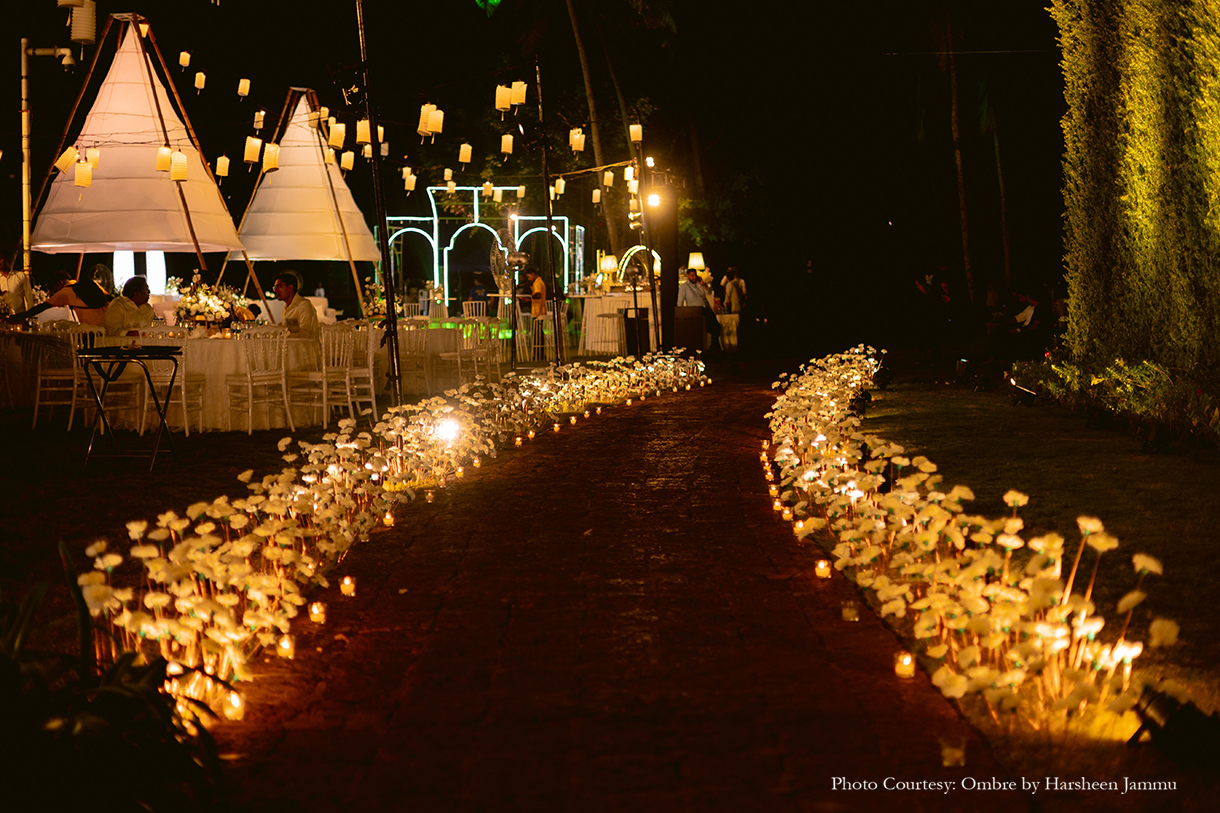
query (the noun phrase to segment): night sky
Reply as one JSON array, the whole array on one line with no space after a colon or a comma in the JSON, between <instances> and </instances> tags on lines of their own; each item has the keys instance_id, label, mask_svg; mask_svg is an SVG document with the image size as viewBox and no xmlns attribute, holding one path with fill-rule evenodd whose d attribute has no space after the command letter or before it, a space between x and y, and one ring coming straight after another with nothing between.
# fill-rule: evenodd
<instances>
[{"instance_id":1,"label":"night sky","mask_svg":"<svg viewBox=\"0 0 1220 813\"><path fill-rule=\"evenodd\" d=\"M903 336L905 297L917 273L944 265L956 293L965 299L956 179L949 127L949 80L936 55L944 42L945 3L903 0L847 4L695 2L633 3L622 0L576 2L595 81L608 161L627 159L619 111L606 68L603 39L633 114L643 114L647 152L695 197L691 130L699 144L706 205L717 210L714 228L721 240L680 238L680 251L702 250L716 274L735 263L750 286L751 300L783 337L835 349L857 341L894 342ZM454 166L460 141L474 143L476 160L459 180L533 183L541 192L535 148L500 163L494 144L513 121L501 125L491 106L493 85L531 77L535 53L541 61L548 123L559 171L594 165L591 147L579 158L564 150L568 126L590 128L572 30L563 0L504 0L491 17L472 0L419 4L366 0L365 12L373 70L372 89L393 150L385 182L389 214L418 214L424 196L405 197L396 169L407 161L425 181L439 181L442 167ZM995 138L980 127L982 101L993 111L1006 190L1014 288L1058 280L1061 274L1060 118L1064 109L1055 26L1041 4L1006 0L950 3L972 258L980 297L990 280L1004 285ZM106 12L137 11L148 17L209 159L238 156L255 109L266 108L269 123L280 113L289 86L312 86L339 117L353 119L338 88L354 80L359 54L354 3L251 3L174 0L133 4L99 3L99 35ZM0 240L12 247L20 236L20 94L17 39L28 35L33 46L68 45L67 14L50 0L33 0L10 12L5 38L12 55L1 133ZM70 75L45 56L31 59L35 192L94 51ZM446 109L446 131L435 145L421 145L413 130L423 101ZM556 208L595 230L599 218L579 180ZM236 218L245 207L253 179L237 164L222 189ZM375 215L366 162L347 178L368 219ZM521 115L525 141L537 146L538 125L534 111ZM191 85L195 69L208 71L208 87L198 96ZM251 97L240 102L234 90L241 76L253 81ZM192 68L180 73L176 55L185 48L193 52ZM62 261L35 254L36 269Z\"/></svg>"}]
</instances>

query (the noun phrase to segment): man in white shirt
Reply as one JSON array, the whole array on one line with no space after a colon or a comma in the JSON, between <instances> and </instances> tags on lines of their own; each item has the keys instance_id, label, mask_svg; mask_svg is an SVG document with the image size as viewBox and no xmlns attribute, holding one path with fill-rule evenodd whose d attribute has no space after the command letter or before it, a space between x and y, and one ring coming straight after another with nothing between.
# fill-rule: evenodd
<instances>
[{"instance_id":1,"label":"man in white shirt","mask_svg":"<svg viewBox=\"0 0 1220 813\"><path fill-rule=\"evenodd\" d=\"M104 319L106 335L113 336L122 336L134 331L138 334L139 329L150 326L156 318L153 309L149 302L150 292L146 277L136 276L131 278L124 284L122 294L111 301L105 310Z\"/></svg>"},{"instance_id":2,"label":"man in white shirt","mask_svg":"<svg viewBox=\"0 0 1220 813\"><path fill-rule=\"evenodd\" d=\"M700 285L697 271L693 269L687 269L687 280L679 286L677 306L691 306L705 308L712 308L706 297L705 289Z\"/></svg>"},{"instance_id":3,"label":"man in white shirt","mask_svg":"<svg viewBox=\"0 0 1220 813\"><path fill-rule=\"evenodd\" d=\"M283 324L288 328L292 338L305 338L317 340L319 336L319 329L317 313L312 303L298 292L301 281L295 272L287 271L276 277L273 289L277 299L285 303L283 314Z\"/></svg>"}]
</instances>

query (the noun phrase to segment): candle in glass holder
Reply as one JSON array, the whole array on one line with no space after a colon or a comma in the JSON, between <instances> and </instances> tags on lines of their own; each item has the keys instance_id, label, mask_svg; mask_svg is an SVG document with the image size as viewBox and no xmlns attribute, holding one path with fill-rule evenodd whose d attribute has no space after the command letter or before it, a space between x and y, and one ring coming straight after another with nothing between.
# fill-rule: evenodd
<instances>
[{"instance_id":1,"label":"candle in glass holder","mask_svg":"<svg viewBox=\"0 0 1220 813\"><path fill-rule=\"evenodd\" d=\"M231 691L227 693L223 706L223 711L227 719L234 721L239 721L244 718L245 710L245 701L237 691Z\"/></svg>"},{"instance_id":2,"label":"candle in glass holder","mask_svg":"<svg viewBox=\"0 0 1220 813\"><path fill-rule=\"evenodd\" d=\"M690 384L686 384L685 387L686 391L689 391L691 388Z\"/></svg>"},{"instance_id":3,"label":"candle in glass holder","mask_svg":"<svg viewBox=\"0 0 1220 813\"><path fill-rule=\"evenodd\" d=\"M894 655L894 666L895 674L901 678L910 678L914 677L915 671L915 660L912 654L906 651L900 651Z\"/></svg>"},{"instance_id":4,"label":"candle in glass holder","mask_svg":"<svg viewBox=\"0 0 1220 813\"><path fill-rule=\"evenodd\" d=\"M857 603L853 600L846 600L841 603L841 616L842 620L850 622L857 622L859 619L859 612Z\"/></svg>"},{"instance_id":5,"label":"candle in glass holder","mask_svg":"<svg viewBox=\"0 0 1220 813\"><path fill-rule=\"evenodd\" d=\"M590 418L590 410L586 409L583 414L586 419Z\"/></svg>"},{"instance_id":6,"label":"candle in glass holder","mask_svg":"<svg viewBox=\"0 0 1220 813\"><path fill-rule=\"evenodd\" d=\"M309 610L309 617L312 622L319 624L326 624L326 606L324 602L318 601L310 603Z\"/></svg>"},{"instance_id":7,"label":"candle in glass holder","mask_svg":"<svg viewBox=\"0 0 1220 813\"><path fill-rule=\"evenodd\" d=\"M295 658L295 639L293 635L289 634L284 634L279 640L277 647L277 653L280 657L285 658L290 660Z\"/></svg>"},{"instance_id":8,"label":"candle in glass holder","mask_svg":"<svg viewBox=\"0 0 1220 813\"><path fill-rule=\"evenodd\" d=\"M435 499L435 494L433 490L428 490L425 495L427 503L433 503Z\"/></svg>"},{"instance_id":9,"label":"candle in glass holder","mask_svg":"<svg viewBox=\"0 0 1220 813\"><path fill-rule=\"evenodd\" d=\"M597 405L596 410L596 414L600 415L602 412L602 407Z\"/></svg>"},{"instance_id":10,"label":"candle in glass holder","mask_svg":"<svg viewBox=\"0 0 1220 813\"><path fill-rule=\"evenodd\" d=\"M554 423L553 426L553 431L557 434L560 430L560 424L558 423Z\"/></svg>"},{"instance_id":11,"label":"candle in glass holder","mask_svg":"<svg viewBox=\"0 0 1220 813\"><path fill-rule=\"evenodd\" d=\"M383 524L388 527L394 526L394 519L393 515L391 511L387 511L383 518Z\"/></svg>"},{"instance_id":12,"label":"candle in glass holder","mask_svg":"<svg viewBox=\"0 0 1220 813\"><path fill-rule=\"evenodd\" d=\"M793 512L791 507L785 506L782 510L782 518L786 521L791 521L793 518Z\"/></svg>"},{"instance_id":13,"label":"candle in glass holder","mask_svg":"<svg viewBox=\"0 0 1220 813\"><path fill-rule=\"evenodd\" d=\"M760 461L765 464L769 462L768 456L765 452L761 452L759 457Z\"/></svg>"},{"instance_id":14,"label":"candle in glass holder","mask_svg":"<svg viewBox=\"0 0 1220 813\"><path fill-rule=\"evenodd\" d=\"M795 534L799 536L803 530L804 526L804 520L798 520L794 525L793 530Z\"/></svg>"},{"instance_id":15,"label":"candle in glass holder","mask_svg":"<svg viewBox=\"0 0 1220 813\"><path fill-rule=\"evenodd\" d=\"M516 438L515 436L515 446L517 447L521 447L523 443L523 440L521 436L517 436Z\"/></svg>"},{"instance_id":16,"label":"candle in glass holder","mask_svg":"<svg viewBox=\"0 0 1220 813\"><path fill-rule=\"evenodd\" d=\"M577 416L574 415L570 416L569 421L571 425L575 425L577 422Z\"/></svg>"},{"instance_id":17,"label":"candle in glass holder","mask_svg":"<svg viewBox=\"0 0 1220 813\"><path fill-rule=\"evenodd\" d=\"M765 450L769 449L770 444L769 441L764 439L761 443L762 443L762 449Z\"/></svg>"},{"instance_id":18,"label":"candle in glass holder","mask_svg":"<svg viewBox=\"0 0 1220 813\"><path fill-rule=\"evenodd\" d=\"M527 437L531 440L533 440L536 436L536 435L535 431L531 429L528 433Z\"/></svg>"},{"instance_id":19,"label":"candle in glass holder","mask_svg":"<svg viewBox=\"0 0 1220 813\"><path fill-rule=\"evenodd\" d=\"M831 578L832 572L831 563L827 560L822 559L817 561L815 564L815 574L817 578L823 579L827 579Z\"/></svg>"},{"instance_id":20,"label":"candle in glass holder","mask_svg":"<svg viewBox=\"0 0 1220 813\"><path fill-rule=\"evenodd\" d=\"M472 460L472 464L474 468L481 468L481 458L476 456Z\"/></svg>"},{"instance_id":21,"label":"candle in glass holder","mask_svg":"<svg viewBox=\"0 0 1220 813\"><path fill-rule=\"evenodd\" d=\"M626 401L626 405L628 405L628 406L632 405L632 399L630 398L629 397Z\"/></svg>"},{"instance_id":22,"label":"candle in glass holder","mask_svg":"<svg viewBox=\"0 0 1220 813\"><path fill-rule=\"evenodd\" d=\"M460 478L464 478L464 467L458 466L455 471L456 477Z\"/></svg>"},{"instance_id":23,"label":"candle in glass holder","mask_svg":"<svg viewBox=\"0 0 1220 813\"><path fill-rule=\"evenodd\" d=\"M770 482L774 480L774 475L772 471L768 468L764 475L766 480Z\"/></svg>"},{"instance_id":24,"label":"candle in glass holder","mask_svg":"<svg viewBox=\"0 0 1220 813\"><path fill-rule=\"evenodd\" d=\"M773 501L773 509L776 511L781 511L783 507L782 502L778 498Z\"/></svg>"},{"instance_id":25,"label":"candle in glass holder","mask_svg":"<svg viewBox=\"0 0 1220 813\"><path fill-rule=\"evenodd\" d=\"M340 585L341 593L346 596L354 596L356 592L356 581L355 576L344 576Z\"/></svg>"},{"instance_id":26,"label":"candle in glass holder","mask_svg":"<svg viewBox=\"0 0 1220 813\"><path fill-rule=\"evenodd\" d=\"M769 495L773 498L778 497L778 487L773 483L768 486Z\"/></svg>"}]
</instances>

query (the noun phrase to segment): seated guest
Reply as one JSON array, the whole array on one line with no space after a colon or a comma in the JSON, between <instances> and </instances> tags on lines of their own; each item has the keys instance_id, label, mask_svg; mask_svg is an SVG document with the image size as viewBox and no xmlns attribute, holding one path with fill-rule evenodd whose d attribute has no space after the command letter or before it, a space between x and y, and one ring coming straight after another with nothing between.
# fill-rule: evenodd
<instances>
[{"instance_id":1,"label":"seated guest","mask_svg":"<svg viewBox=\"0 0 1220 813\"><path fill-rule=\"evenodd\" d=\"M104 326L104 314L107 306L106 295L92 279L73 280L66 272L60 272L60 276L54 284L51 295L45 302L8 318L9 322L18 323L29 319L46 310L57 307L70 307L80 324Z\"/></svg>"},{"instance_id":2,"label":"seated guest","mask_svg":"<svg viewBox=\"0 0 1220 813\"><path fill-rule=\"evenodd\" d=\"M283 323L289 330L291 336L295 338L306 338L315 340L319 339L319 327L317 313L312 303L302 295L297 294L300 288L300 279L294 271L286 271L276 277L273 289L277 299L284 302Z\"/></svg>"},{"instance_id":3,"label":"seated guest","mask_svg":"<svg viewBox=\"0 0 1220 813\"><path fill-rule=\"evenodd\" d=\"M136 276L127 280L120 295L110 302L105 312L104 321L107 335L113 336L132 335L139 335L139 329L150 326L156 317L149 301L150 292L146 277Z\"/></svg>"}]
</instances>

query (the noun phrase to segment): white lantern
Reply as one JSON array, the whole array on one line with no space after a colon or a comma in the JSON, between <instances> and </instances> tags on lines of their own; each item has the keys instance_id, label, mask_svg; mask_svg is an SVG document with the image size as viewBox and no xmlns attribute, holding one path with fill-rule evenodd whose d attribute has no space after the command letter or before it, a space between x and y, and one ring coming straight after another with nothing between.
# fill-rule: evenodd
<instances>
[{"instance_id":1,"label":"white lantern","mask_svg":"<svg viewBox=\"0 0 1220 813\"><path fill-rule=\"evenodd\" d=\"M510 134L503 134L501 140L501 152L505 154L511 154L513 151L513 136Z\"/></svg>"},{"instance_id":2,"label":"white lantern","mask_svg":"<svg viewBox=\"0 0 1220 813\"><path fill-rule=\"evenodd\" d=\"M280 149L279 145L268 141L265 146L263 154L262 172L267 173L278 170L278 157Z\"/></svg>"},{"instance_id":3,"label":"white lantern","mask_svg":"<svg viewBox=\"0 0 1220 813\"><path fill-rule=\"evenodd\" d=\"M522 199L525 197L526 189L525 185L520 185L517 190L517 198Z\"/></svg>"},{"instance_id":4,"label":"white lantern","mask_svg":"<svg viewBox=\"0 0 1220 813\"><path fill-rule=\"evenodd\" d=\"M383 157L389 157L389 143L385 141L381 141L379 149L380 149L380 155Z\"/></svg>"},{"instance_id":5,"label":"white lantern","mask_svg":"<svg viewBox=\"0 0 1220 813\"><path fill-rule=\"evenodd\" d=\"M215 170L215 174L219 177L227 177L229 173L230 160L226 155L222 155L217 160Z\"/></svg>"},{"instance_id":6,"label":"white lantern","mask_svg":"<svg viewBox=\"0 0 1220 813\"><path fill-rule=\"evenodd\" d=\"M359 119L356 124L356 144L366 144L371 143L371 134L370 123L368 119Z\"/></svg>"},{"instance_id":7,"label":"white lantern","mask_svg":"<svg viewBox=\"0 0 1220 813\"><path fill-rule=\"evenodd\" d=\"M70 167L76 162L79 154L77 150L74 146L68 146L56 161L54 166L61 172L67 172Z\"/></svg>"},{"instance_id":8,"label":"white lantern","mask_svg":"<svg viewBox=\"0 0 1220 813\"><path fill-rule=\"evenodd\" d=\"M158 148L155 165L156 171L162 171L167 172L171 170L172 156L172 149L168 146L163 146Z\"/></svg>"},{"instance_id":9,"label":"white lantern","mask_svg":"<svg viewBox=\"0 0 1220 813\"><path fill-rule=\"evenodd\" d=\"M472 156L472 146L467 143L460 144L459 153L459 163L465 164L470 163Z\"/></svg>"},{"instance_id":10,"label":"white lantern","mask_svg":"<svg viewBox=\"0 0 1220 813\"><path fill-rule=\"evenodd\" d=\"M417 176L413 175L409 175L405 177L404 182L405 189L409 192L414 190L416 186Z\"/></svg>"},{"instance_id":11,"label":"white lantern","mask_svg":"<svg viewBox=\"0 0 1220 813\"><path fill-rule=\"evenodd\" d=\"M443 131L444 114L443 110L435 109L430 112L428 126L431 135L435 136Z\"/></svg>"},{"instance_id":12,"label":"white lantern","mask_svg":"<svg viewBox=\"0 0 1220 813\"><path fill-rule=\"evenodd\" d=\"M346 126L342 123L336 122L331 126L328 141L328 146L338 149L342 149L344 145L346 137Z\"/></svg>"},{"instance_id":13,"label":"white lantern","mask_svg":"<svg viewBox=\"0 0 1220 813\"><path fill-rule=\"evenodd\" d=\"M510 86L497 85L495 91L495 109L502 113L503 120L503 113L507 111L511 108L511 98L512 94Z\"/></svg>"},{"instance_id":14,"label":"white lantern","mask_svg":"<svg viewBox=\"0 0 1220 813\"><path fill-rule=\"evenodd\" d=\"M603 175L603 186L609 187L613 186L614 180L614 173L610 170L606 170Z\"/></svg>"},{"instance_id":15,"label":"white lantern","mask_svg":"<svg viewBox=\"0 0 1220 813\"><path fill-rule=\"evenodd\" d=\"M84 45L92 45L96 38L96 20L97 16L95 0L83 0L80 4L72 9L70 19L70 41ZM142 36L146 30L147 23L140 23Z\"/></svg>"},{"instance_id":16,"label":"white lantern","mask_svg":"<svg viewBox=\"0 0 1220 813\"><path fill-rule=\"evenodd\" d=\"M187 158L183 152L176 150L172 152L171 160L170 177L171 181L187 181Z\"/></svg>"},{"instance_id":17,"label":"white lantern","mask_svg":"<svg viewBox=\"0 0 1220 813\"><path fill-rule=\"evenodd\" d=\"M341 156L340 161L340 166L342 170L353 170L355 153L352 151L344 151Z\"/></svg>"},{"instance_id":18,"label":"white lantern","mask_svg":"<svg viewBox=\"0 0 1220 813\"><path fill-rule=\"evenodd\" d=\"M629 193L633 195L638 194L639 184L639 180L633 179L628 182L628 189Z\"/></svg>"},{"instance_id":19,"label":"white lantern","mask_svg":"<svg viewBox=\"0 0 1220 813\"><path fill-rule=\"evenodd\" d=\"M378 125L377 131L378 135L378 143L385 143L385 130L383 125Z\"/></svg>"},{"instance_id":20,"label":"white lantern","mask_svg":"<svg viewBox=\"0 0 1220 813\"><path fill-rule=\"evenodd\" d=\"M243 98L249 96L251 81L247 78L239 79L237 94Z\"/></svg>"},{"instance_id":21,"label":"white lantern","mask_svg":"<svg viewBox=\"0 0 1220 813\"><path fill-rule=\"evenodd\" d=\"M180 52L179 59L179 65L184 68L190 66L191 56L191 52L184 50Z\"/></svg>"},{"instance_id":22,"label":"white lantern","mask_svg":"<svg viewBox=\"0 0 1220 813\"><path fill-rule=\"evenodd\" d=\"M262 139L248 135L245 142L243 158L244 162L250 164L255 164L259 162L259 158L262 145Z\"/></svg>"},{"instance_id":23,"label":"white lantern","mask_svg":"<svg viewBox=\"0 0 1220 813\"><path fill-rule=\"evenodd\" d=\"M194 85L199 92L205 87L206 79L206 75L202 70L196 73Z\"/></svg>"},{"instance_id":24,"label":"white lantern","mask_svg":"<svg viewBox=\"0 0 1220 813\"><path fill-rule=\"evenodd\" d=\"M75 163L74 183L77 187L91 187L93 165L86 160Z\"/></svg>"},{"instance_id":25,"label":"white lantern","mask_svg":"<svg viewBox=\"0 0 1220 813\"><path fill-rule=\"evenodd\" d=\"M511 87L511 103L515 105L525 104L526 98L527 84L523 81L514 81Z\"/></svg>"},{"instance_id":26,"label":"white lantern","mask_svg":"<svg viewBox=\"0 0 1220 813\"><path fill-rule=\"evenodd\" d=\"M410 177L414 174L410 166L404 166L401 171L402 176L404 180L408 177Z\"/></svg>"},{"instance_id":27,"label":"white lantern","mask_svg":"<svg viewBox=\"0 0 1220 813\"><path fill-rule=\"evenodd\" d=\"M86 159L95 170L100 160L100 150L95 147L86 149Z\"/></svg>"},{"instance_id":28,"label":"white lantern","mask_svg":"<svg viewBox=\"0 0 1220 813\"><path fill-rule=\"evenodd\" d=\"M329 119L329 108L326 106L320 106L318 109L319 120L325 120Z\"/></svg>"},{"instance_id":29,"label":"white lantern","mask_svg":"<svg viewBox=\"0 0 1220 813\"><path fill-rule=\"evenodd\" d=\"M333 148L328 147L325 160L327 164L335 164L335 152Z\"/></svg>"},{"instance_id":30,"label":"white lantern","mask_svg":"<svg viewBox=\"0 0 1220 813\"><path fill-rule=\"evenodd\" d=\"M491 197L493 193L494 188L492 183L489 181L482 184L482 193L483 197Z\"/></svg>"},{"instance_id":31,"label":"white lantern","mask_svg":"<svg viewBox=\"0 0 1220 813\"><path fill-rule=\"evenodd\" d=\"M549 196L551 200L556 200L556 190L554 185L549 186Z\"/></svg>"},{"instance_id":32,"label":"white lantern","mask_svg":"<svg viewBox=\"0 0 1220 813\"><path fill-rule=\"evenodd\" d=\"M642 142L642 125L638 124L633 124L629 126L630 139L633 144Z\"/></svg>"},{"instance_id":33,"label":"white lantern","mask_svg":"<svg viewBox=\"0 0 1220 813\"><path fill-rule=\"evenodd\" d=\"M493 201L497 203L502 202L502 194L503 190L499 188L495 188L492 193Z\"/></svg>"},{"instance_id":34,"label":"white lantern","mask_svg":"<svg viewBox=\"0 0 1220 813\"><path fill-rule=\"evenodd\" d=\"M426 137L431 134L429 127L431 119L431 113L436 110L436 106L431 104L421 105L419 121L417 128L417 133L422 137Z\"/></svg>"},{"instance_id":35,"label":"white lantern","mask_svg":"<svg viewBox=\"0 0 1220 813\"><path fill-rule=\"evenodd\" d=\"M583 152L585 145L585 134L581 131L576 137L572 146L573 150L576 152Z\"/></svg>"},{"instance_id":36,"label":"white lantern","mask_svg":"<svg viewBox=\"0 0 1220 813\"><path fill-rule=\"evenodd\" d=\"M592 191L592 202L596 204L601 202L601 192L600 188L594 188Z\"/></svg>"},{"instance_id":37,"label":"white lantern","mask_svg":"<svg viewBox=\"0 0 1220 813\"><path fill-rule=\"evenodd\" d=\"M564 193L566 186L566 180L562 177L560 177L555 180L555 190L557 195L561 195Z\"/></svg>"},{"instance_id":38,"label":"white lantern","mask_svg":"<svg viewBox=\"0 0 1220 813\"><path fill-rule=\"evenodd\" d=\"M366 159L371 159L373 154L372 151L372 144L364 144L362 151L362 156Z\"/></svg>"},{"instance_id":39,"label":"white lantern","mask_svg":"<svg viewBox=\"0 0 1220 813\"><path fill-rule=\"evenodd\" d=\"M265 115L265 110L259 110L254 114L253 123L253 127L256 131L262 129L264 125Z\"/></svg>"},{"instance_id":40,"label":"white lantern","mask_svg":"<svg viewBox=\"0 0 1220 813\"><path fill-rule=\"evenodd\" d=\"M447 192L450 194L454 194L456 190L456 184L453 180L449 180L446 185Z\"/></svg>"},{"instance_id":41,"label":"white lantern","mask_svg":"<svg viewBox=\"0 0 1220 813\"><path fill-rule=\"evenodd\" d=\"M443 172L443 180L448 181L453 181L453 173L451 168L445 168Z\"/></svg>"}]
</instances>

